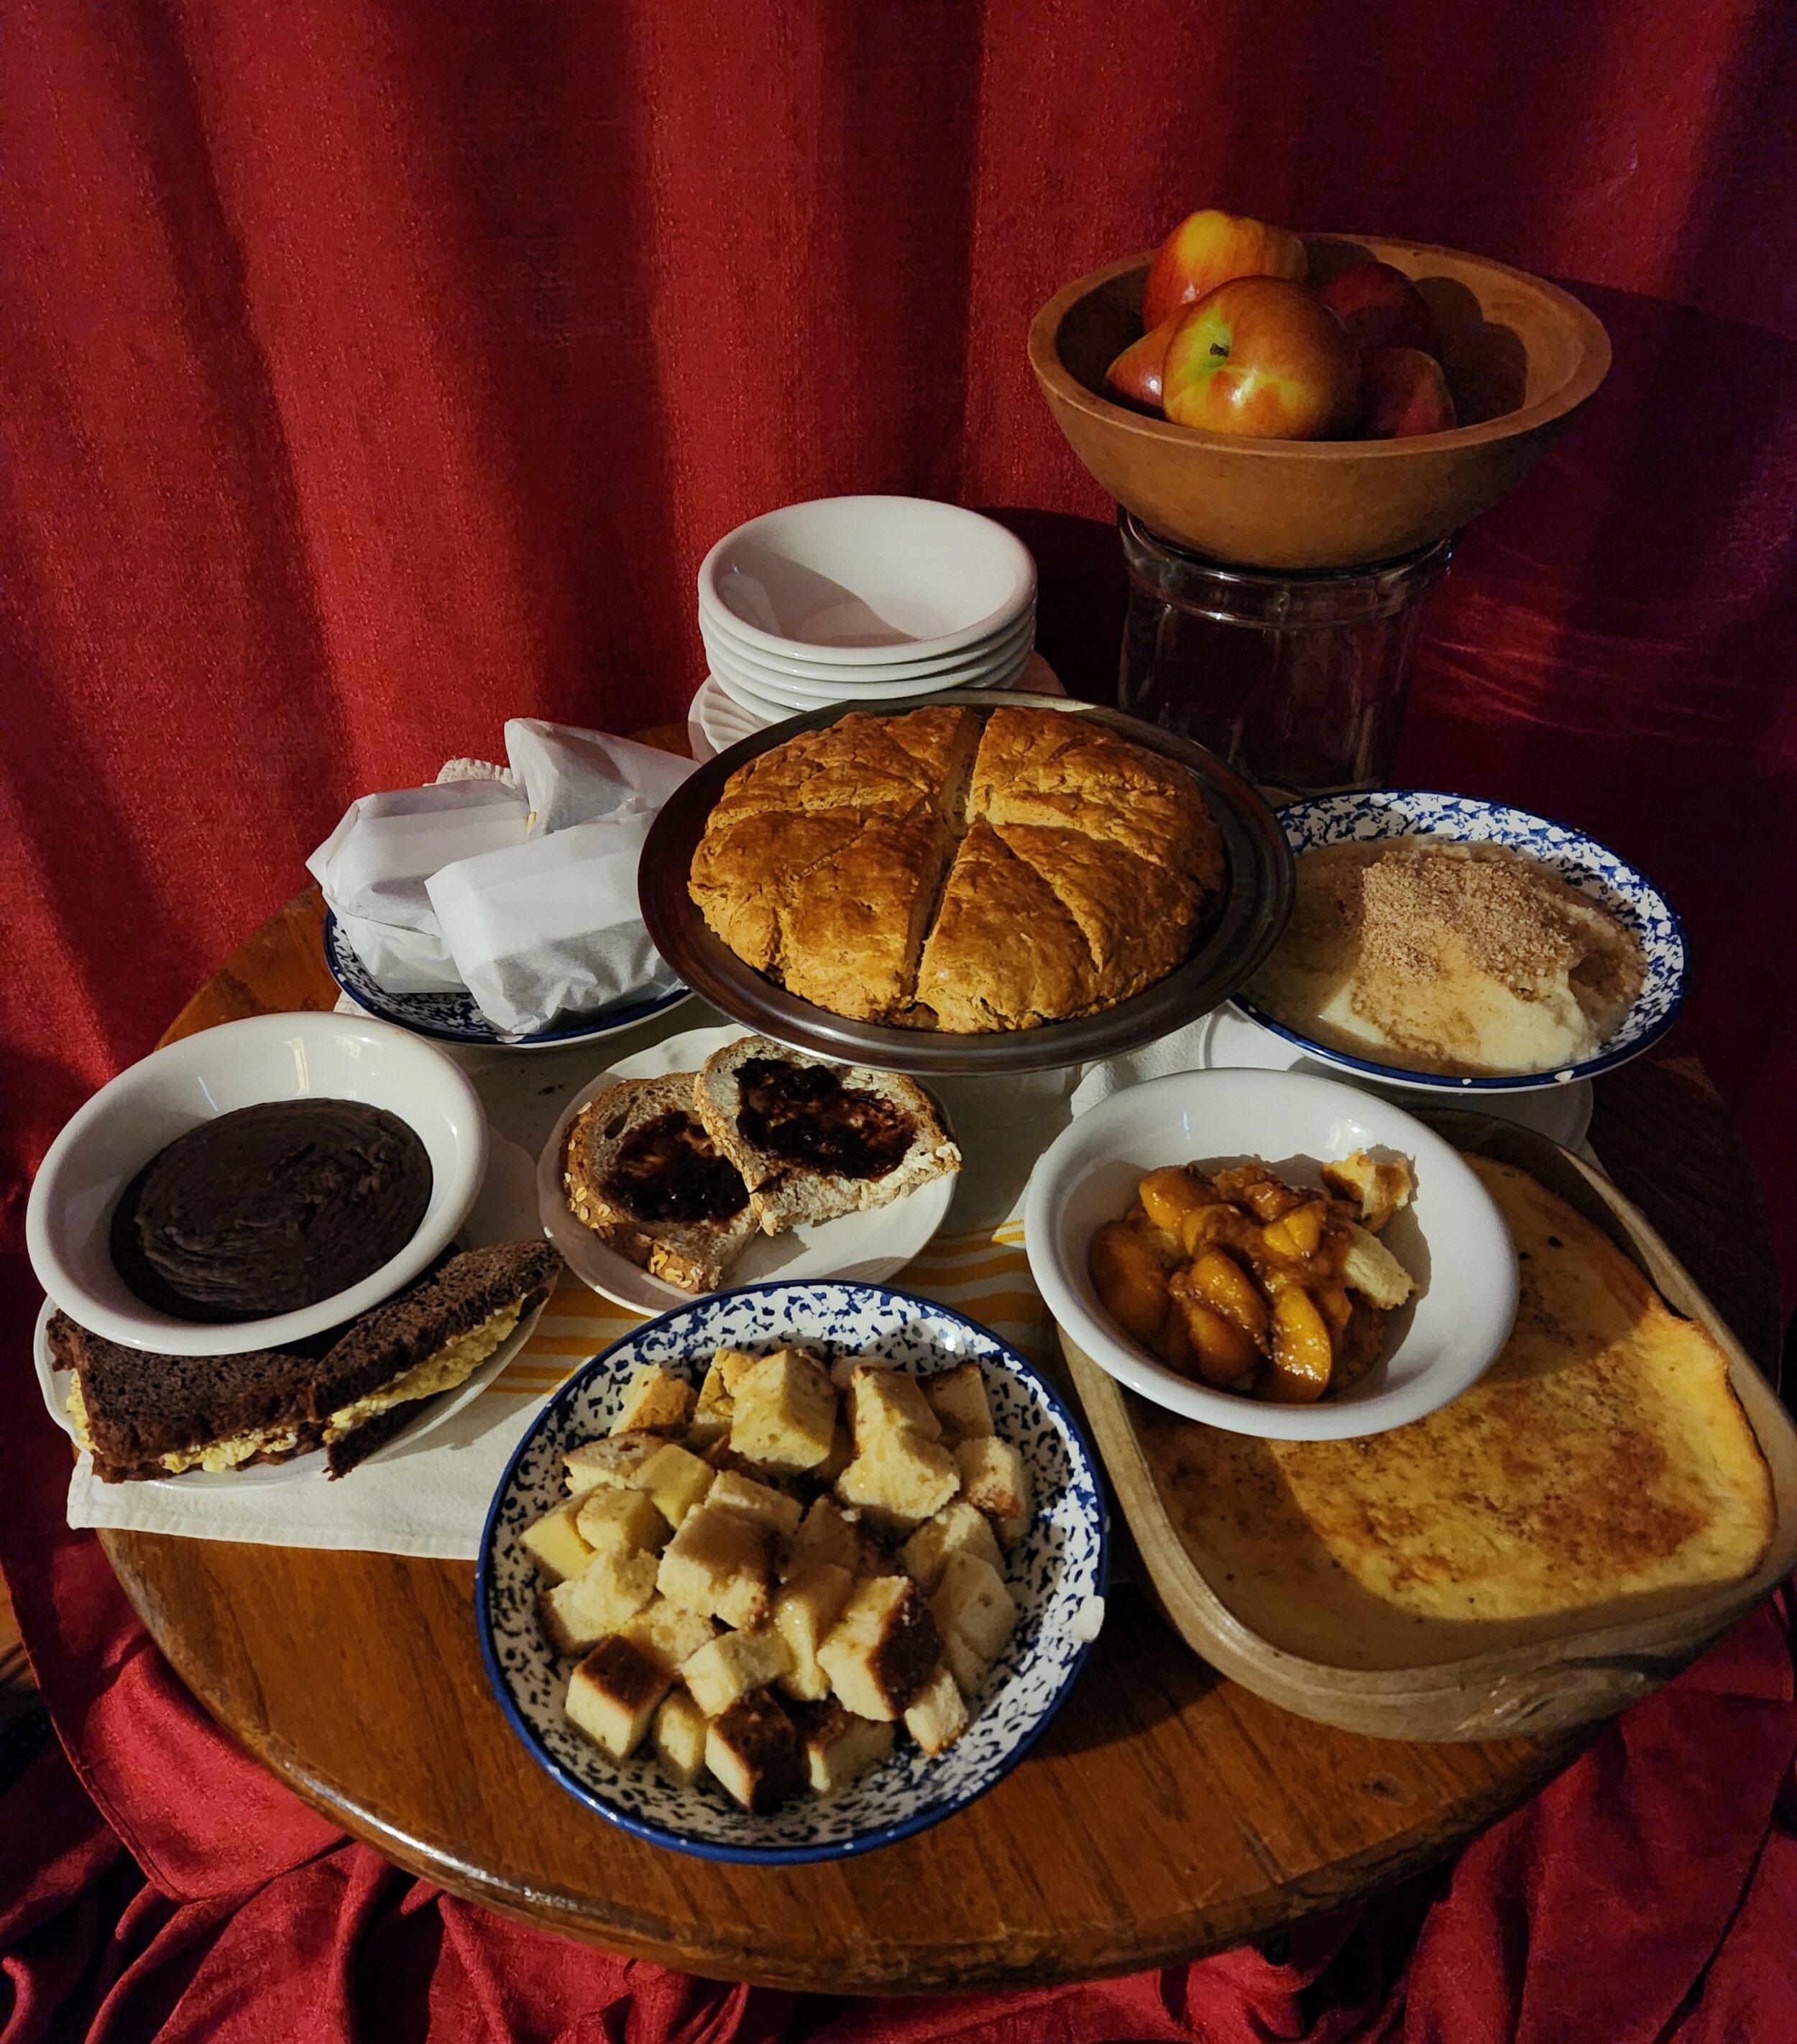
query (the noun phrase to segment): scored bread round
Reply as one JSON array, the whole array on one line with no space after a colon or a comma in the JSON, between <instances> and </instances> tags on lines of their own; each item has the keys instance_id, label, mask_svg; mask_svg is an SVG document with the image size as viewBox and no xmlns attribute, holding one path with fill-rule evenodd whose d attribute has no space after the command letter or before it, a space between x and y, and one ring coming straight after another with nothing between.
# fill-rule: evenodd
<instances>
[{"instance_id":1,"label":"scored bread round","mask_svg":"<svg viewBox=\"0 0 1797 2044\"><path fill-rule=\"evenodd\" d=\"M929 1097L910 1078L865 1067L837 1065L791 1051L765 1037L752 1035L722 1047L705 1061L695 1089L698 1112L714 1146L741 1173L763 1231L771 1234L889 1204L931 1178L960 1169L960 1155ZM845 1088L868 1093L899 1108L914 1124L911 1143L895 1167L876 1178L810 1169L756 1147L741 1131L739 1070L751 1058L773 1059L798 1068L821 1066L839 1074Z\"/></svg>"}]
</instances>

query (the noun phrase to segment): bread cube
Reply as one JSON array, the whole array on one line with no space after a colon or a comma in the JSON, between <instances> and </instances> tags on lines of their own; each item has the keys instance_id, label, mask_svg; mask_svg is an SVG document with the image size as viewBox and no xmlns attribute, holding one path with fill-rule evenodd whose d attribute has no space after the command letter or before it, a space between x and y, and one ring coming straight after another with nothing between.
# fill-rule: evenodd
<instances>
[{"instance_id":1,"label":"bread cube","mask_svg":"<svg viewBox=\"0 0 1797 2044\"><path fill-rule=\"evenodd\" d=\"M988 1520L963 1497L953 1498L913 1534L899 1550L899 1562L927 1593L933 1591L950 1554L964 1551L979 1556L1002 1576L1004 1560Z\"/></svg>"},{"instance_id":2,"label":"bread cube","mask_svg":"<svg viewBox=\"0 0 1797 2044\"><path fill-rule=\"evenodd\" d=\"M777 1701L764 1689L742 1697L707 1726L706 1765L735 1800L750 1812L764 1812L803 1789L806 1778L805 1762L795 1727Z\"/></svg>"},{"instance_id":3,"label":"bread cube","mask_svg":"<svg viewBox=\"0 0 1797 2044\"><path fill-rule=\"evenodd\" d=\"M688 1436L690 1441L705 1445L729 1432L733 1411L733 1399L727 1385L718 1358L737 1352L722 1350L714 1358L700 1386Z\"/></svg>"},{"instance_id":4,"label":"bread cube","mask_svg":"<svg viewBox=\"0 0 1797 2044\"><path fill-rule=\"evenodd\" d=\"M567 1451L564 1458L567 1487L571 1498L579 1498L598 1487L625 1487L633 1472L663 1444L659 1437L639 1432L580 1443Z\"/></svg>"},{"instance_id":5,"label":"bread cube","mask_svg":"<svg viewBox=\"0 0 1797 2044\"><path fill-rule=\"evenodd\" d=\"M684 1378L656 1365L645 1363L637 1366L628 1381L621 1407L609 1431L614 1437L633 1431L670 1431L684 1427L691 1416L695 1401L694 1389Z\"/></svg>"},{"instance_id":6,"label":"bread cube","mask_svg":"<svg viewBox=\"0 0 1797 2044\"><path fill-rule=\"evenodd\" d=\"M709 1617L683 1608L658 1593L622 1629L621 1635L671 1677L686 1660L716 1635L716 1627Z\"/></svg>"},{"instance_id":7,"label":"bread cube","mask_svg":"<svg viewBox=\"0 0 1797 2044\"><path fill-rule=\"evenodd\" d=\"M596 1554L581 1573L544 1593L539 1607L546 1633L556 1653L564 1655L579 1654L622 1628L649 1601L655 1590L657 1566L654 1554L615 1550Z\"/></svg>"},{"instance_id":8,"label":"bread cube","mask_svg":"<svg viewBox=\"0 0 1797 2044\"><path fill-rule=\"evenodd\" d=\"M526 1527L520 1537L522 1544L552 1583L558 1583L579 1573L591 1558L595 1548L579 1531L577 1523L582 1500L578 1497L569 1500Z\"/></svg>"},{"instance_id":9,"label":"bread cube","mask_svg":"<svg viewBox=\"0 0 1797 2044\"><path fill-rule=\"evenodd\" d=\"M838 1794L884 1759L891 1750L895 1735L893 1724L859 1717L833 1699L816 1703L795 1703L787 1708L798 1733L812 1790L822 1797Z\"/></svg>"},{"instance_id":10,"label":"bread cube","mask_svg":"<svg viewBox=\"0 0 1797 2044\"><path fill-rule=\"evenodd\" d=\"M663 1773L682 1788L691 1788L704 1769L707 1719L683 1688L675 1687L660 1705L655 1719L653 1739L656 1759Z\"/></svg>"},{"instance_id":11,"label":"bread cube","mask_svg":"<svg viewBox=\"0 0 1797 2044\"><path fill-rule=\"evenodd\" d=\"M861 1716L891 1722L897 1719L929 1683L941 1659L941 1642L935 1622L921 1593L908 1577L889 1576L866 1578L855 1587L837 1621L818 1650L818 1658L844 1707Z\"/></svg>"},{"instance_id":12,"label":"bread cube","mask_svg":"<svg viewBox=\"0 0 1797 2044\"><path fill-rule=\"evenodd\" d=\"M583 1660L570 1677L565 1708L568 1716L582 1732L617 1761L627 1759L648 1731L671 1680L626 1639L613 1636L600 1642Z\"/></svg>"},{"instance_id":13,"label":"bread cube","mask_svg":"<svg viewBox=\"0 0 1797 2044\"><path fill-rule=\"evenodd\" d=\"M772 1625L788 1648L791 1666L781 1678L783 1689L794 1697L814 1701L829 1696L832 1682L817 1659L818 1649L841 1615L854 1583L851 1572L829 1562L814 1562L787 1578L775 1600Z\"/></svg>"},{"instance_id":14,"label":"bread cube","mask_svg":"<svg viewBox=\"0 0 1797 2044\"><path fill-rule=\"evenodd\" d=\"M853 1435L846 1424L839 1418L834 1428L830 1450L827 1456L809 1473L814 1481L827 1485L833 1484L854 1456Z\"/></svg>"},{"instance_id":15,"label":"bread cube","mask_svg":"<svg viewBox=\"0 0 1797 2044\"><path fill-rule=\"evenodd\" d=\"M995 1436L964 1441L954 1451L962 1492L968 1501L996 1521L1001 1543L1008 1547L1015 1544L1032 1516L1033 1507L1027 1474L1020 1452L1009 1443Z\"/></svg>"},{"instance_id":16,"label":"bread cube","mask_svg":"<svg viewBox=\"0 0 1797 2044\"><path fill-rule=\"evenodd\" d=\"M963 1549L947 1557L938 1586L929 1602L944 1643L945 1660L964 1694L973 1695L1013 1631L1016 1622L1017 1608L1001 1575L982 1557Z\"/></svg>"},{"instance_id":17,"label":"bread cube","mask_svg":"<svg viewBox=\"0 0 1797 2044\"><path fill-rule=\"evenodd\" d=\"M579 1502L576 1523L579 1535L594 1551L659 1552L670 1535L670 1523L648 1496L640 1490L604 1489L589 1494Z\"/></svg>"},{"instance_id":18,"label":"bread cube","mask_svg":"<svg viewBox=\"0 0 1797 2044\"><path fill-rule=\"evenodd\" d=\"M945 1437L957 1441L991 1435L995 1431L981 1367L970 1361L920 1380L923 1395L943 1424Z\"/></svg>"},{"instance_id":19,"label":"bread cube","mask_svg":"<svg viewBox=\"0 0 1797 2044\"><path fill-rule=\"evenodd\" d=\"M679 1677L707 1718L720 1716L743 1695L781 1678L791 1667L791 1654L782 1635L771 1628L757 1634L726 1631L705 1644L679 1666Z\"/></svg>"},{"instance_id":20,"label":"bread cube","mask_svg":"<svg viewBox=\"0 0 1797 2044\"><path fill-rule=\"evenodd\" d=\"M848 1392L850 1424L857 1452L864 1454L871 1445L885 1435L910 1430L933 1442L940 1439L942 1424L913 1377L900 1370L868 1366L864 1361L851 1374Z\"/></svg>"},{"instance_id":21,"label":"bread cube","mask_svg":"<svg viewBox=\"0 0 1797 2044\"><path fill-rule=\"evenodd\" d=\"M960 1737L970 1722L962 1692L949 1667L940 1666L903 1714L906 1728L925 1754L933 1757L943 1752Z\"/></svg>"},{"instance_id":22,"label":"bread cube","mask_svg":"<svg viewBox=\"0 0 1797 2044\"><path fill-rule=\"evenodd\" d=\"M689 1511L703 1499L711 1487L714 1473L700 1457L679 1444L667 1441L636 1470L632 1486L646 1494L670 1526L677 1528Z\"/></svg>"},{"instance_id":23,"label":"bread cube","mask_svg":"<svg viewBox=\"0 0 1797 2044\"><path fill-rule=\"evenodd\" d=\"M812 1562L825 1562L835 1564L853 1576L872 1572L883 1558L875 1541L856 1519L845 1515L833 1498L821 1496L814 1500L800 1525L787 1542L784 1573L788 1578Z\"/></svg>"},{"instance_id":24,"label":"bread cube","mask_svg":"<svg viewBox=\"0 0 1797 2044\"><path fill-rule=\"evenodd\" d=\"M854 1370L861 1367L888 1370L895 1367L886 1358L875 1354L864 1355L848 1354L837 1358L829 1366L828 1373L834 1389L845 1396L848 1396Z\"/></svg>"},{"instance_id":25,"label":"bread cube","mask_svg":"<svg viewBox=\"0 0 1797 2044\"><path fill-rule=\"evenodd\" d=\"M662 1554L655 1586L674 1604L730 1624L754 1631L766 1623L771 1610L774 1584L774 1533L767 1523L706 1503L689 1513Z\"/></svg>"},{"instance_id":26,"label":"bread cube","mask_svg":"<svg viewBox=\"0 0 1797 2044\"><path fill-rule=\"evenodd\" d=\"M812 1358L796 1350L782 1350L767 1358L740 1378L735 1395L730 1439L734 1450L774 1473L795 1474L816 1467L829 1455L837 1424L837 1395L824 1371Z\"/></svg>"},{"instance_id":27,"label":"bread cube","mask_svg":"<svg viewBox=\"0 0 1797 2044\"><path fill-rule=\"evenodd\" d=\"M961 1486L955 1458L941 1443L906 1427L890 1429L868 1438L857 1431L857 1454L836 1481L835 1493L842 1503L858 1508L876 1529L907 1535L942 1508Z\"/></svg>"},{"instance_id":28,"label":"bread cube","mask_svg":"<svg viewBox=\"0 0 1797 2044\"><path fill-rule=\"evenodd\" d=\"M1392 1311L1406 1304L1415 1286L1407 1271L1384 1243L1365 1229L1351 1223L1347 1229L1347 1243L1342 1261L1342 1282L1362 1294L1373 1304Z\"/></svg>"},{"instance_id":29,"label":"bread cube","mask_svg":"<svg viewBox=\"0 0 1797 2044\"><path fill-rule=\"evenodd\" d=\"M716 1475L706 1500L713 1508L733 1511L766 1526L783 1538L795 1533L802 1516L802 1508L796 1499L734 1470L722 1470Z\"/></svg>"},{"instance_id":30,"label":"bread cube","mask_svg":"<svg viewBox=\"0 0 1797 2044\"><path fill-rule=\"evenodd\" d=\"M733 1400L742 1379L764 1360L761 1356L723 1346L716 1351L711 1369L718 1376L724 1395Z\"/></svg>"}]
</instances>

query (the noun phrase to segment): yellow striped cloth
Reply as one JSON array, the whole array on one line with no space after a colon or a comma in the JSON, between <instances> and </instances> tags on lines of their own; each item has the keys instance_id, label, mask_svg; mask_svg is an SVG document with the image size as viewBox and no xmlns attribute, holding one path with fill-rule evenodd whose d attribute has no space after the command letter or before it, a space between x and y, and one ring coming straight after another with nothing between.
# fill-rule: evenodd
<instances>
[{"instance_id":1,"label":"yellow striped cloth","mask_svg":"<svg viewBox=\"0 0 1797 2044\"><path fill-rule=\"evenodd\" d=\"M1047 1308L1031 1278L1024 1250L1022 1221L1013 1218L991 1231L939 1236L888 1283L960 1311L992 1331L1037 1366L1058 1375L1054 1331ZM483 1394L502 1398L537 1397L552 1393L587 1359L642 1324L645 1316L603 1298L570 1278L552 1297L528 1343Z\"/></svg>"}]
</instances>

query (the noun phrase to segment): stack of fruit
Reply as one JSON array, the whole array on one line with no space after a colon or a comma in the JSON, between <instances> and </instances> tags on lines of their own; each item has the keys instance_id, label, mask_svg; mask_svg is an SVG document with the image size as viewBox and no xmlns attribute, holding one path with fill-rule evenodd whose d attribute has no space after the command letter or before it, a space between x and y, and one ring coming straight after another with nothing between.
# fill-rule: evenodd
<instances>
[{"instance_id":1,"label":"stack of fruit","mask_svg":"<svg viewBox=\"0 0 1797 2044\"><path fill-rule=\"evenodd\" d=\"M1446 431L1456 425L1454 403L1441 367L1440 340L1430 307L1414 283L1394 266L1361 260L1313 286L1305 243L1287 229L1208 209L1183 220L1155 253L1142 303L1145 332L1111 363L1106 378L1114 392L1178 425L1237 436L1289 440L1386 439Z\"/></svg>"}]
</instances>

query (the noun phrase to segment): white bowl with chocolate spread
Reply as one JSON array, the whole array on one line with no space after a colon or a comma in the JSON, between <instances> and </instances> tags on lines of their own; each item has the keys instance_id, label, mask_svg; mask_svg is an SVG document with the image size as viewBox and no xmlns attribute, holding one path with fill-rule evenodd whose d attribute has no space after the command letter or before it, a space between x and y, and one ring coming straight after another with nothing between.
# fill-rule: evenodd
<instances>
[{"instance_id":1,"label":"white bowl with chocolate spread","mask_svg":"<svg viewBox=\"0 0 1797 2044\"><path fill-rule=\"evenodd\" d=\"M148 1350L195 1356L242 1353L317 1335L368 1309L421 1274L449 1244L477 1196L487 1162L487 1122L471 1083L451 1058L414 1035L369 1018L308 1012L264 1016L222 1025L167 1046L118 1075L82 1108L52 1143L33 1184L27 1212L27 1246L38 1281L71 1320L110 1340Z\"/></svg>"}]
</instances>

